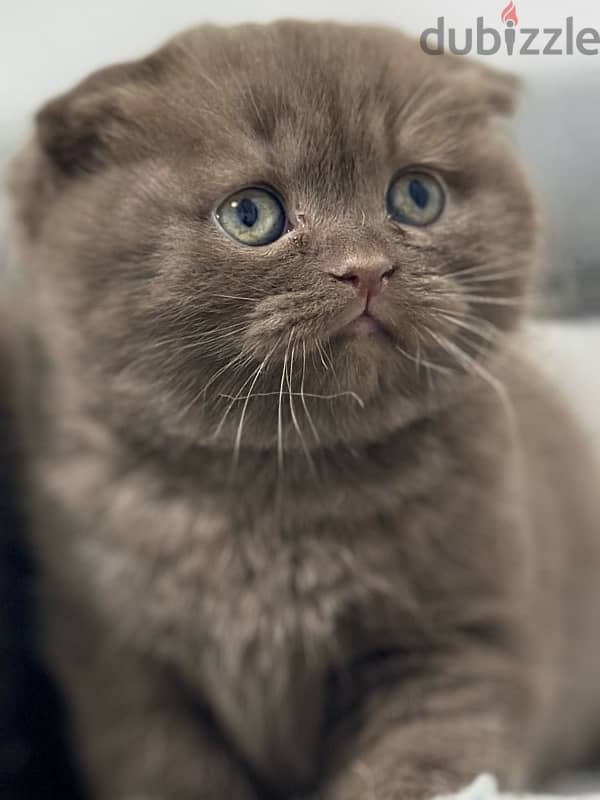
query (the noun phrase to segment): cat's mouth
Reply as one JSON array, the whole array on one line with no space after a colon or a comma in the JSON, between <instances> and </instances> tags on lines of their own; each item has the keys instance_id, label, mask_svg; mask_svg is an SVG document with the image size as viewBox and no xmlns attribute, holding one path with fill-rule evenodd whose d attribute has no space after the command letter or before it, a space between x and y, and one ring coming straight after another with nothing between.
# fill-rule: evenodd
<instances>
[{"instance_id":1,"label":"cat's mouth","mask_svg":"<svg viewBox=\"0 0 600 800\"><path fill-rule=\"evenodd\" d=\"M380 321L375 318L366 308L364 311L342 327L338 333L342 336L351 336L360 337L374 335L378 334L383 335L387 335L387 331L383 326Z\"/></svg>"},{"instance_id":2,"label":"cat's mouth","mask_svg":"<svg viewBox=\"0 0 600 800\"><path fill-rule=\"evenodd\" d=\"M380 335L381 336L389 337L391 333L385 324L381 319L373 310L367 298L366 302L363 301L358 308L356 306L348 308L338 319L338 324L334 335L342 337L363 337Z\"/></svg>"}]
</instances>

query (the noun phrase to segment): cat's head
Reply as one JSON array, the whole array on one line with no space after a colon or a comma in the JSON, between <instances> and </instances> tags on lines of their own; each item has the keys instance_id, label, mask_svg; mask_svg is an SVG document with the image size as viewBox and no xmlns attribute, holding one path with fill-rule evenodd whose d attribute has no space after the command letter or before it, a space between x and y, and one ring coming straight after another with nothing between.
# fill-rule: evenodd
<instances>
[{"instance_id":1,"label":"cat's head","mask_svg":"<svg viewBox=\"0 0 600 800\"><path fill-rule=\"evenodd\" d=\"M27 242L26 255L42 308L39 325L52 359L81 386L98 411L120 424L199 443L293 446L380 436L455 394L484 364L519 318L534 247L534 215L529 193L501 133L497 118L513 110L515 82L464 59L425 55L416 42L391 30L284 22L274 25L192 29L143 60L102 70L38 113L35 142L13 171L17 208Z\"/></svg>"}]
</instances>

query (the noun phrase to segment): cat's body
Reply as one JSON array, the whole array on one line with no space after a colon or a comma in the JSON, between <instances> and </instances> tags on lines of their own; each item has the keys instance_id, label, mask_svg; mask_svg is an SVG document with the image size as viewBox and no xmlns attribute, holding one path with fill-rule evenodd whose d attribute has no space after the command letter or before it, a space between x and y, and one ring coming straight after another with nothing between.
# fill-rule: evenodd
<instances>
[{"instance_id":1,"label":"cat's body","mask_svg":"<svg viewBox=\"0 0 600 800\"><path fill-rule=\"evenodd\" d=\"M27 419L34 549L41 563L45 653L70 702L77 751L98 800L295 797L318 790L325 800L422 798L460 786L485 769L513 785L593 752L600 734L599 647L594 634L600 596L598 467L560 400L518 352L517 311L533 257L532 207L522 179L493 130L492 116L510 108L512 88L505 79L453 62L434 64L397 33L281 23L268 28L194 30L146 61L103 72L41 113L38 140L14 167L21 259L28 267L33 337L22 349L23 394L43 400ZM272 245L246 248L227 239L210 211L228 192L265 183L275 187L287 204L292 229ZM447 208L432 227L394 226L381 208L389 175L407 164L423 164L447 177ZM376 298L366 295L382 325L368 336L336 332L351 318L363 270L379 274Z\"/></svg>"}]
</instances>

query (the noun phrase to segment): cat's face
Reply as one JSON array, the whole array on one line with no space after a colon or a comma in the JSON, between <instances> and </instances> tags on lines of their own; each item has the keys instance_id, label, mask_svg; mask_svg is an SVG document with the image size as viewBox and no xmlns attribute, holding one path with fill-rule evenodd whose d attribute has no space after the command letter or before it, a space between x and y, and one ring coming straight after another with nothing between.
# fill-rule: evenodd
<instances>
[{"instance_id":1,"label":"cat's face","mask_svg":"<svg viewBox=\"0 0 600 800\"><path fill-rule=\"evenodd\" d=\"M498 334L514 327L532 259L534 214L523 180L495 129L495 117L511 108L513 88L509 81L462 61L423 55L415 41L381 30L280 22L274 26L231 29L200 28L183 35L147 60L103 71L40 112L34 168L19 190L21 211L35 243L31 255L46 306L48 347L75 369L100 406L118 420L202 442L296 446L381 435L456 392L495 348Z\"/></svg>"}]
</instances>

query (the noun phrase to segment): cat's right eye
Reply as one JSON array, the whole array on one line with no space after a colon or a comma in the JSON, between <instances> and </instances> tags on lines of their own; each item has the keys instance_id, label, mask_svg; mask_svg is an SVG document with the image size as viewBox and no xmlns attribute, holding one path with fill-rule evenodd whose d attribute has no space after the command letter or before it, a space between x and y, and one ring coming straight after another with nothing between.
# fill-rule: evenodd
<instances>
[{"instance_id":1,"label":"cat's right eye","mask_svg":"<svg viewBox=\"0 0 600 800\"><path fill-rule=\"evenodd\" d=\"M419 168L409 168L396 174L389 186L386 199L389 216L396 221L413 226L426 226L431 224L439 218L444 208L445 196L443 186L435 176Z\"/></svg>"},{"instance_id":2,"label":"cat's right eye","mask_svg":"<svg viewBox=\"0 0 600 800\"><path fill-rule=\"evenodd\" d=\"M250 187L230 195L216 210L216 217L220 225L227 234L238 242L250 246L258 246L270 244L282 236L286 228L286 215L282 203L274 193L266 189L258 187Z\"/></svg>"}]
</instances>

